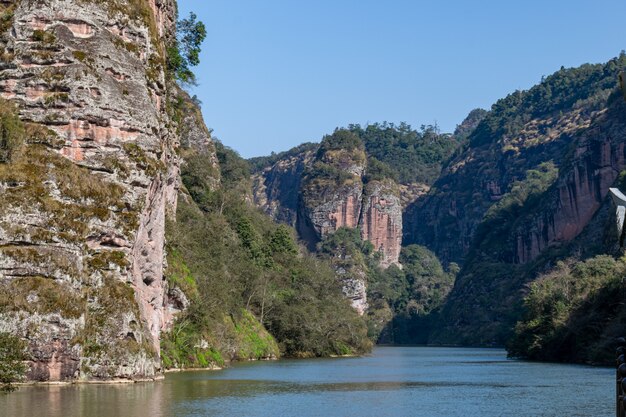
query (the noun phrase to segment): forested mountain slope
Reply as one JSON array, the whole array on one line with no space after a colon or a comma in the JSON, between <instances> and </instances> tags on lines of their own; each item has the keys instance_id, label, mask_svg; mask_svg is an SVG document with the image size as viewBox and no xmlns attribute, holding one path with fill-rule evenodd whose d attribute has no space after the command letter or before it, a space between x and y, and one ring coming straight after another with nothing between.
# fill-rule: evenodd
<instances>
[{"instance_id":1,"label":"forested mountain slope","mask_svg":"<svg viewBox=\"0 0 626 417\"><path fill-rule=\"evenodd\" d=\"M625 163L626 107L617 87L617 75L626 63L626 57L622 55L607 63L560 70L529 91L515 92L497 103L468 139L465 150L452 160L427 197L408 210L409 226L407 241L424 244L434 250L444 262L452 260L459 261L463 266L444 309L440 324L429 340L433 342L472 344L502 344L511 336L515 322L520 318L525 285L535 279L538 272L549 269L555 260L571 256L583 258L606 250L604 235L608 222L607 211L599 210L607 201L608 188L615 182Z\"/></svg>"},{"instance_id":2,"label":"forested mountain slope","mask_svg":"<svg viewBox=\"0 0 626 417\"><path fill-rule=\"evenodd\" d=\"M485 114L484 110L474 110L454 135L439 133L435 126L423 126L418 131L405 124L395 125L386 123L365 126L351 125L326 136L319 145L307 143L283 153L250 160L250 164L256 171L253 176L254 202L276 220L295 226L300 238L314 251L332 263L345 295L350 298L355 309L368 318L371 338L380 342L424 342L424 336L413 330L423 325L423 317L438 308L450 289L458 268L455 264L445 270L434 255L427 249L415 246L401 247L404 208L426 193L430 185L438 176L444 163L455 151Z\"/></svg>"},{"instance_id":3,"label":"forested mountain slope","mask_svg":"<svg viewBox=\"0 0 626 417\"><path fill-rule=\"evenodd\" d=\"M429 128L416 133L404 125L351 126L345 130L355 134L366 156L359 182L389 180L401 202L403 222L402 252L419 244L421 264L429 258L423 246L433 251L444 267L456 279L451 293L426 314L411 314L408 301L420 299L415 291L407 298L401 294L426 282L419 279L407 286L407 270L391 277L391 268L382 276L370 273L365 280L372 300L386 299L385 304L370 308L370 327L392 319L394 332L404 327L401 339L439 344L502 345L510 341L514 355L555 359L554 352L562 352L567 360L586 361L603 360L611 335L626 330L619 320L622 314L613 277L622 263L610 264L594 256L618 256L608 193L625 167L626 106L618 87L618 74L626 65L625 54L605 63L558 70L527 91L517 91L494 104L490 111L474 110L452 135L442 135ZM301 210L303 190L322 154L315 144L307 144L286 153L253 160L256 203L275 218L295 225L307 212ZM551 299L561 297L572 277L578 280L559 314L547 307ZM586 333L596 335L595 348L590 345L592 338L583 338L580 332L570 331L582 318L582 310L594 317L593 324L580 322ZM339 227L360 227L362 240L373 241L363 230L362 221L339 222ZM593 268L601 264L607 271L607 281L597 279ZM354 185L353 202L364 201L361 184ZM386 296L373 294L382 281L386 283ZM573 348L566 352L559 347L566 339ZM612 303L610 308L601 307L599 299ZM424 286L429 291L446 281ZM607 295L591 299L590 287L594 293ZM315 194L328 189L321 187Z\"/></svg>"}]
</instances>

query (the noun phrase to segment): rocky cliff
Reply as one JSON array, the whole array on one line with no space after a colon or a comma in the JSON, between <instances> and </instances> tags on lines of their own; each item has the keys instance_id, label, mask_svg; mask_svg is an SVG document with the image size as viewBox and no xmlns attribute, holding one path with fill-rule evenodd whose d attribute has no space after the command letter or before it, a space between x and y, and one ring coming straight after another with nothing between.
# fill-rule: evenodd
<instances>
[{"instance_id":1,"label":"rocky cliff","mask_svg":"<svg viewBox=\"0 0 626 417\"><path fill-rule=\"evenodd\" d=\"M514 232L515 245L513 262L524 264L534 260L546 249L564 242L568 242L576 238L589 223L606 199L609 188L613 185L619 174L626 166L624 140L626 127L621 100L595 115L588 129L584 129L576 139L574 153L572 160L550 196L550 208L533 218L529 226Z\"/></svg>"},{"instance_id":2,"label":"rocky cliff","mask_svg":"<svg viewBox=\"0 0 626 417\"><path fill-rule=\"evenodd\" d=\"M381 254L380 266L385 267L399 263L399 259L402 240L402 206L399 195L398 186L394 181L388 179L371 181L366 184L363 193L363 205L359 223L362 239L371 242L376 250Z\"/></svg>"},{"instance_id":3,"label":"rocky cliff","mask_svg":"<svg viewBox=\"0 0 626 417\"><path fill-rule=\"evenodd\" d=\"M296 153L291 153L253 175L253 190L255 204L277 221L287 223L296 227L301 238L314 250L317 243L340 228L360 228L363 240L370 241L381 255L381 265L385 267L398 263L402 233L402 206L408 201L414 201L416 197L423 194L424 187L414 184L400 186L390 179L373 180L369 182L365 150L356 137L352 148L338 145L328 145L329 139L325 139L320 147L308 148Z\"/></svg>"},{"instance_id":4,"label":"rocky cliff","mask_svg":"<svg viewBox=\"0 0 626 417\"><path fill-rule=\"evenodd\" d=\"M380 265L385 268L399 262L402 234L402 203L400 187L391 179L370 179L368 175L367 158L363 144L352 132L341 130L325 138L319 146L305 148L297 152L289 152L261 171L253 175L253 191L255 204L277 221L295 226L301 239L307 243L310 250L315 251L317 244L341 228L355 229L359 228L362 240L371 242L374 248L380 255ZM367 310L367 277L363 268L341 261L342 255L337 252L334 263L337 275L343 286L344 295L351 300L353 306L361 315ZM405 186L402 193L404 199L411 200L422 191L420 187Z\"/></svg>"},{"instance_id":5,"label":"rocky cliff","mask_svg":"<svg viewBox=\"0 0 626 417\"><path fill-rule=\"evenodd\" d=\"M168 289L163 277L165 217L176 208L179 162L176 150L180 139L173 127L170 102L178 91L166 77L163 39L172 38L177 6L173 0L146 0L84 1L74 0L24 1L1 1L2 27L0 86L2 97L16 107L26 132L26 142L8 163L0 163L0 284L3 288L0 303L0 330L17 334L29 341L30 379L44 381L106 379L154 379L162 373L159 356L160 333L170 325L175 306L168 303Z\"/></svg>"},{"instance_id":6,"label":"rocky cliff","mask_svg":"<svg viewBox=\"0 0 626 417\"><path fill-rule=\"evenodd\" d=\"M407 241L421 243L433 249L443 260L463 263L463 267L444 310L443 321L430 342L474 344L503 344L512 332L515 321L519 319L526 285L557 259L569 256L585 256L601 249L604 226L594 220L599 214L609 188L624 168L624 106L616 91L617 73L625 63L623 57L602 65L586 65L579 68L559 71L528 91L517 92L498 102L470 136L465 149L451 162L426 198L409 208L409 221L405 234Z\"/></svg>"},{"instance_id":7,"label":"rocky cliff","mask_svg":"<svg viewBox=\"0 0 626 417\"><path fill-rule=\"evenodd\" d=\"M261 172L255 173L252 178L254 203L266 213L279 222L288 224L295 227L297 223L298 204L302 178L305 168L312 163L317 149L313 150L307 150L281 159Z\"/></svg>"}]
</instances>

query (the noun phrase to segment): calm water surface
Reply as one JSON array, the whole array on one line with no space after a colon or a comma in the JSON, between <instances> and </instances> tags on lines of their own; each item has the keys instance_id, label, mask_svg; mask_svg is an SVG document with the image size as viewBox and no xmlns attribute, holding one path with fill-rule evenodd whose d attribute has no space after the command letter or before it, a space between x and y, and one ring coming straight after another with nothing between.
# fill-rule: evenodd
<instances>
[{"instance_id":1,"label":"calm water surface","mask_svg":"<svg viewBox=\"0 0 626 417\"><path fill-rule=\"evenodd\" d=\"M566 365L530 363L507 360L503 350L412 347L378 347L369 357L245 363L222 371L192 372L169 374L162 382L116 386L24 387L12 394L0 397L0 415L13 416L97 417L101 416L148 417L171 416L299 416L349 417L384 416L516 416L540 417L613 416L614 374L613 369Z\"/></svg>"}]
</instances>

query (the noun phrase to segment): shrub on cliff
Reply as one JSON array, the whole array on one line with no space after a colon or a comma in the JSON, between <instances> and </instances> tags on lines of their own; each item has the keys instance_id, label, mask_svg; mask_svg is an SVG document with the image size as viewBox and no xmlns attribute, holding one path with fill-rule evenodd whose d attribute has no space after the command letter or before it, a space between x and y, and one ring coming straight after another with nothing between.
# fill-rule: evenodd
<instances>
[{"instance_id":1,"label":"shrub on cliff","mask_svg":"<svg viewBox=\"0 0 626 417\"><path fill-rule=\"evenodd\" d=\"M0 333L0 391L6 392L15 390L13 383L18 382L22 379L26 371L26 367L23 362L25 359L25 343L19 338L8 333Z\"/></svg>"},{"instance_id":2,"label":"shrub on cliff","mask_svg":"<svg viewBox=\"0 0 626 417\"><path fill-rule=\"evenodd\" d=\"M196 78L191 68L199 65L200 61L201 44L207 36L206 28L203 22L197 20L197 16L192 12L187 19L184 19L177 22L177 37L173 44L169 46L167 50L168 56L168 67L170 71L176 79L184 84L196 84Z\"/></svg>"},{"instance_id":3,"label":"shrub on cliff","mask_svg":"<svg viewBox=\"0 0 626 417\"><path fill-rule=\"evenodd\" d=\"M358 136L357 136L352 132L346 129L336 129L332 135L328 135L323 138L318 154L320 156L327 152L334 150L347 150L345 151L363 150L364 147Z\"/></svg>"},{"instance_id":4,"label":"shrub on cliff","mask_svg":"<svg viewBox=\"0 0 626 417\"><path fill-rule=\"evenodd\" d=\"M555 269L542 276L530 285L528 294L524 300L525 314L523 319L516 324L514 336L508 345L509 356L541 360L576 362L609 363L613 360L613 339L626 331L626 311L623 305L623 296L626 289L623 279L626 269L626 259L615 259L606 255L600 255L582 262L559 262Z\"/></svg>"},{"instance_id":5,"label":"shrub on cliff","mask_svg":"<svg viewBox=\"0 0 626 417\"><path fill-rule=\"evenodd\" d=\"M12 156L25 140L25 129L24 125L19 118L16 108L13 104L3 99L0 99L0 163L4 163L9 162Z\"/></svg>"}]
</instances>

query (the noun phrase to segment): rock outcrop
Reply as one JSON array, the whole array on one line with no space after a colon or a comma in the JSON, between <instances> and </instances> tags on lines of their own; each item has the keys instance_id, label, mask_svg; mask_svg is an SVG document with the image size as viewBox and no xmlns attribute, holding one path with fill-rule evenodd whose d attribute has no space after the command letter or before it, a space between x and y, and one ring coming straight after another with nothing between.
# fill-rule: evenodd
<instances>
[{"instance_id":1,"label":"rock outcrop","mask_svg":"<svg viewBox=\"0 0 626 417\"><path fill-rule=\"evenodd\" d=\"M403 201L413 201L424 189L415 183L402 189L391 179L372 180L367 177L366 155L362 144L347 131L339 131L332 137L326 138L317 150L308 148L298 153L291 153L253 176L253 191L255 204L277 221L295 226L301 239L306 242L311 250L316 250L317 244L327 236L341 228L360 229L362 239L371 242L380 255L380 265L385 268L393 264L399 264L402 235L402 215ZM346 267L340 263L336 267L337 278L342 282L344 295L350 300L354 308L362 315L367 309L367 278L363 269L352 267Z\"/></svg>"},{"instance_id":2,"label":"rock outcrop","mask_svg":"<svg viewBox=\"0 0 626 417\"><path fill-rule=\"evenodd\" d=\"M367 294L367 277L365 271L357 267L353 267L345 268L340 266L335 268L335 271L341 282L343 295L350 301L352 307L357 311L359 315L364 315L368 309Z\"/></svg>"},{"instance_id":3,"label":"rock outcrop","mask_svg":"<svg viewBox=\"0 0 626 417\"><path fill-rule=\"evenodd\" d=\"M626 107L616 90L617 70L624 62L622 56L606 64L559 71L528 92L517 92L497 103L468 139L468 146L448 166L427 197L410 207L406 216L405 243L420 243L434 250L444 262L454 261L464 264L441 316L443 320L430 341L436 343L503 344L511 333L522 307L522 300L529 283L557 260L570 256L589 256L602 249L604 229L599 219L609 189L625 167ZM576 87L561 88L558 95L541 95L557 86L562 86L576 78Z\"/></svg>"},{"instance_id":4,"label":"rock outcrop","mask_svg":"<svg viewBox=\"0 0 626 417\"><path fill-rule=\"evenodd\" d=\"M312 165L305 171L301 186L298 223L298 229L302 237L313 245L341 227L352 228L358 227L362 207L363 177L366 165L366 156L362 145L350 147L322 145Z\"/></svg>"},{"instance_id":5,"label":"rock outcrop","mask_svg":"<svg viewBox=\"0 0 626 417\"><path fill-rule=\"evenodd\" d=\"M366 184L363 199L363 206L359 224L363 240L367 240L374 245L374 249L382 255L380 264L383 268L398 263L402 240L402 207L397 186L391 179L382 181L372 181Z\"/></svg>"},{"instance_id":6,"label":"rock outcrop","mask_svg":"<svg viewBox=\"0 0 626 417\"><path fill-rule=\"evenodd\" d=\"M537 215L528 227L515 232L515 252L514 262L523 264L534 260L546 249L552 246L568 242L577 237L588 224L604 202L610 188L626 165L625 144L622 140L626 131L626 124L618 109L612 108L598 115L593 122L592 127L584 132L576 145L574 160L571 169L562 177L553 193L551 208Z\"/></svg>"},{"instance_id":7,"label":"rock outcrop","mask_svg":"<svg viewBox=\"0 0 626 417\"><path fill-rule=\"evenodd\" d=\"M402 237L402 207L423 195L427 186L412 184L400 186L390 179L366 182L367 167L362 149L335 149L322 151L307 149L300 153L288 156L253 176L254 203L275 220L295 226L301 238L314 250L317 243L329 234L343 227L360 228L363 240L370 241L381 254L381 266L386 267L392 264L398 264Z\"/></svg>"},{"instance_id":8,"label":"rock outcrop","mask_svg":"<svg viewBox=\"0 0 626 417\"><path fill-rule=\"evenodd\" d=\"M306 150L298 154L289 156L280 160L260 173L256 173L252 178L254 203L276 221L288 224L295 227L297 223L298 206L301 189L301 183L304 170L313 162L317 150Z\"/></svg>"},{"instance_id":9,"label":"rock outcrop","mask_svg":"<svg viewBox=\"0 0 626 417\"><path fill-rule=\"evenodd\" d=\"M172 317L167 284L163 277L165 217L175 210L179 178L179 161L175 150L181 140L171 126L169 103L177 91L164 74L165 47L163 41L171 38L176 17L175 0L116 1L0 1L0 11L7 26L2 28L0 79L1 96L18 106L20 119L26 123L27 142L10 163L0 164L0 281L2 296L0 303L0 331L10 331L28 340L31 362L29 378L44 381L104 379L154 379L160 375L160 332L169 327Z\"/></svg>"}]
</instances>

